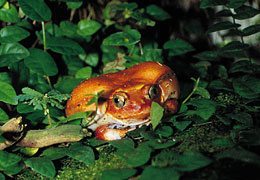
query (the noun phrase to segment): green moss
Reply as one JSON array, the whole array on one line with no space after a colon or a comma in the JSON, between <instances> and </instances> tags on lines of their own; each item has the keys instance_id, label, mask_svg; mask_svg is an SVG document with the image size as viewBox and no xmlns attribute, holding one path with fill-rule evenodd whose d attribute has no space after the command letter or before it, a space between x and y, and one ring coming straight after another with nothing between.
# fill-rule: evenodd
<instances>
[{"instance_id":1,"label":"green moss","mask_svg":"<svg viewBox=\"0 0 260 180\"><path fill-rule=\"evenodd\" d=\"M118 157L114 151L109 147L106 147L99 150L99 156L98 160L96 160L94 165L90 166L87 165L74 159L70 158L63 159L61 162L61 167L60 171L59 169L55 178L52 179L57 180L75 180L73 179L82 180L96 180L101 179L102 173L104 171L110 169L127 167L127 166L124 160ZM27 168L21 174L16 177L16 179L21 180L46 180L49 178L44 177L37 173Z\"/></svg>"}]
</instances>

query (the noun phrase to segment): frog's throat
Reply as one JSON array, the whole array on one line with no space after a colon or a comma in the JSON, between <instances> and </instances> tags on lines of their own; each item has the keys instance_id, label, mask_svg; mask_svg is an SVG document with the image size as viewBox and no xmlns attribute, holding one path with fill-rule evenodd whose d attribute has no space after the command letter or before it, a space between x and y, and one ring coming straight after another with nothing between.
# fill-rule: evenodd
<instances>
[{"instance_id":1,"label":"frog's throat","mask_svg":"<svg viewBox=\"0 0 260 180\"><path fill-rule=\"evenodd\" d=\"M103 106L99 106L99 109L98 107L96 115L95 117L89 125L88 128L94 131L100 126L108 124L114 124L115 128L120 129L126 129L133 130L138 127L140 127L143 125L149 125L150 123L150 117L148 117L145 119L135 119L123 120L117 119L112 116L105 113L106 111L106 107L105 105Z\"/></svg>"}]
</instances>

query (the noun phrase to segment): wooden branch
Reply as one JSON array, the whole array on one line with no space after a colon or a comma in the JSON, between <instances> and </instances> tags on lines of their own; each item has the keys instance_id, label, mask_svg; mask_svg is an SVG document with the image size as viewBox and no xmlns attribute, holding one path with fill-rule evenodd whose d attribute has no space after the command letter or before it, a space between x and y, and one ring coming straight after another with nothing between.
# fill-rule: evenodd
<instances>
[{"instance_id":1,"label":"wooden branch","mask_svg":"<svg viewBox=\"0 0 260 180\"><path fill-rule=\"evenodd\" d=\"M13 136L9 139L4 142L0 143L0 150L2 150L15 144L18 146L29 147L39 148L48 146L59 143L70 142L75 142L79 141L85 137L91 135L91 133L87 131L88 130L83 128L79 125L63 125L47 129L39 130L30 130L26 132L24 132L24 125L21 124L22 120L21 116L20 118L15 118L11 119L6 123L2 126L0 126L0 130L3 134L4 135L7 133L13 134L16 136Z\"/></svg>"},{"instance_id":2,"label":"wooden branch","mask_svg":"<svg viewBox=\"0 0 260 180\"><path fill-rule=\"evenodd\" d=\"M59 143L68 142L75 142L79 141L85 137L88 136L89 132L85 129L84 129L79 125L62 125L57 127L41 130L31 130L27 132L25 136L21 141L16 144L17 146L30 147L39 148L48 146Z\"/></svg>"}]
</instances>

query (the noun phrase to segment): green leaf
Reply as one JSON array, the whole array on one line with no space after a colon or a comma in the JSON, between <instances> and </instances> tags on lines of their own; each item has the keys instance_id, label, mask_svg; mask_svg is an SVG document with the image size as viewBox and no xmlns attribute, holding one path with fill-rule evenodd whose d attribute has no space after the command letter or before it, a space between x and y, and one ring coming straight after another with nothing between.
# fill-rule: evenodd
<instances>
[{"instance_id":1,"label":"green leaf","mask_svg":"<svg viewBox=\"0 0 260 180\"><path fill-rule=\"evenodd\" d=\"M235 28L240 27L240 24L234 24L228 21L222 21L224 22L219 22L215 24L214 24L208 28L208 31L206 32L207 34L218 31L224 30L231 29Z\"/></svg>"},{"instance_id":2,"label":"green leaf","mask_svg":"<svg viewBox=\"0 0 260 180\"><path fill-rule=\"evenodd\" d=\"M102 26L99 22L93 20L89 20L85 19L80 21L79 20L77 33L82 36L88 36L92 35L98 31Z\"/></svg>"},{"instance_id":3,"label":"green leaf","mask_svg":"<svg viewBox=\"0 0 260 180\"><path fill-rule=\"evenodd\" d=\"M114 7L113 6L113 10L119 10L123 11L128 10L133 10L137 8L139 6L135 3L129 3L125 2L125 3L120 4Z\"/></svg>"},{"instance_id":4,"label":"green leaf","mask_svg":"<svg viewBox=\"0 0 260 180\"><path fill-rule=\"evenodd\" d=\"M5 44L2 44L0 47L0 67L8 66L12 64L13 63L17 62L28 56L29 56L29 52L26 48L21 45L17 43L9 43Z\"/></svg>"},{"instance_id":5,"label":"green leaf","mask_svg":"<svg viewBox=\"0 0 260 180\"><path fill-rule=\"evenodd\" d=\"M215 51L204 51L202 52L197 54L193 56L193 57L197 58L201 60L208 61L215 61L217 58L217 52Z\"/></svg>"},{"instance_id":6,"label":"green leaf","mask_svg":"<svg viewBox=\"0 0 260 180\"><path fill-rule=\"evenodd\" d=\"M9 84L4 82L0 82L0 101L10 104L15 105L17 105L17 101L15 100L16 94L16 93L13 87L11 87L13 86Z\"/></svg>"},{"instance_id":7,"label":"green leaf","mask_svg":"<svg viewBox=\"0 0 260 180\"><path fill-rule=\"evenodd\" d=\"M43 156L48 158L52 160L56 160L64 157L67 155L67 150L68 152L67 148L60 148L53 147L49 148L45 150L44 149Z\"/></svg>"},{"instance_id":8,"label":"green leaf","mask_svg":"<svg viewBox=\"0 0 260 180\"><path fill-rule=\"evenodd\" d=\"M190 52L194 50L194 49L190 44L183 40L177 38L176 40L170 40L166 42L163 46L164 49L168 49L170 50L170 54L168 55L172 56L175 56L187 53L188 52Z\"/></svg>"},{"instance_id":9,"label":"green leaf","mask_svg":"<svg viewBox=\"0 0 260 180\"><path fill-rule=\"evenodd\" d=\"M66 79L63 79L54 85L55 89L56 89L63 93L71 93L71 92L80 82L84 80L85 79L68 78L64 78Z\"/></svg>"},{"instance_id":10,"label":"green leaf","mask_svg":"<svg viewBox=\"0 0 260 180\"><path fill-rule=\"evenodd\" d=\"M234 145L235 144L231 141L225 138L221 139L218 139L213 141L212 144L213 146L220 147L233 147Z\"/></svg>"},{"instance_id":11,"label":"green leaf","mask_svg":"<svg viewBox=\"0 0 260 180\"><path fill-rule=\"evenodd\" d=\"M123 152L129 152L134 151L134 147L135 145L133 140L129 138L125 138L123 139L111 141L109 141L109 145L110 144L118 149L118 151Z\"/></svg>"},{"instance_id":12,"label":"green leaf","mask_svg":"<svg viewBox=\"0 0 260 180\"><path fill-rule=\"evenodd\" d=\"M9 119L9 117L1 107L0 110L0 124L2 124L6 123Z\"/></svg>"},{"instance_id":13,"label":"green leaf","mask_svg":"<svg viewBox=\"0 0 260 180\"><path fill-rule=\"evenodd\" d=\"M212 162L211 160L200 153L198 152L186 151L181 155L177 156L175 162L173 162L173 166L174 166L176 170L183 171L191 171L207 166Z\"/></svg>"},{"instance_id":14,"label":"green leaf","mask_svg":"<svg viewBox=\"0 0 260 180\"><path fill-rule=\"evenodd\" d=\"M226 116L235 120L238 122L239 122L247 126L248 127L252 127L253 125L253 119L251 115L245 112L241 112L234 114L232 113L226 114Z\"/></svg>"},{"instance_id":15,"label":"green leaf","mask_svg":"<svg viewBox=\"0 0 260 180\"><path fill-rule=\"evenodd\" d=\"M5 176L1 173L0 174L0 180L5 180Z\"/></svg>"},{"instance_id":16,"label":"green leaf","mask_svg":"<svg viewBox=\"0 0 260 180\"><path fill-rule=\"evenodd\" d=\"M0 20L1 20L5 22L11 23L15 23L19 22L20 18L19 20L19 16L15 6L13 4L9 4L9 8L4 7L0 8Z\"/></svg>"},{"instance_id":17,"label":"green leaf","mask_svg":"<svg viewBox=\"0 0 260 180\"><path fill-rule=\"evenodd\" d=\"M235 19L244 20L242 19L247 19L253 17L258 14L260 13L260 11L254 8L249 6L244 5L236 9L235 10L236 14L233 16Z\"/></svg>"},{"instance_id":18,"label":"green leaf","mask_svg":"<svg viewBox=\"0 0 260 180\"><path fill-rule=\"evenodd\" d=\"M238 8L243 5L244 5L247 0L228 0L228 5L230 8L234 8L234 9Z\"/></svg>"},{"instance_id":19,"label":"green leaf","mask_svg":"<svg viewBox=\"0 0 260 180\"><path fill-rule=\"evenodd\" d=\"M233 16L233 13L230 11L232 10L224 9L220 11L215 14L215 17L228 17Z\"/></svg>"},{"instance_id":20,"label":"green leaf","mask_svg":"<svg viewBox=\"0 0 260 180\"><path fill-rule=\"evenodd\" d=\"M245 53L244 51L249 48L249 45L241 43L242 42L237 41L233 41L229 43L222 48L220 50L219 55L225 57L229 58L240 57L245 57Z\"/></svg>"},{"instance_id":21,"label":"green leaf","mask_svg":"<svg viewBox=\"0 0 260 180\"><path fill-rule=\"evenodd\" d=\"M44 176L48 177L49 178L53 178L55 176L56 172L55 167L53 163L50 159L42 157L37 157L35 158L31 158L25 161L25 164L31 168L35 171L39 173Z\"/></svg>"},{"instance_id":22,"label":"green leaf","mask_svg":"<svg viewBox=\"0 0 260 180\"><path fill-rule=\"evenodd\" d=\"M8 175L15 175L19 173L23 168L24 170L24 164L22 163L19 163L15 164L11 166L7 167L9 168L4 169L4 173Z\"/></svg>"},{"instance_id":23,"label":"green leaf","mask_svg":"<svg viewBox=\"0 0 260 180\"><path fill-rule=\"evenodd\" d=\"M0 0L0 7L2 7L6 2L6 0Z\"/></svg>"},{"instance_id":24,"label":"green leaf","mask_svg":"<svg viewBox=\"0 0 260 180\"><path fill-rule=\"evenodd\" d=\"M125 168L123 169L114 169L106 170L102 172L102 178L100 179L105 180L118 180L127 179L131 177L136 174L137 170L135 169Z\"/></svg>"},{"instance_id":25,"label":"green leaf","mask_svg":"<svg viewBox=\"0 0 260 180\"><path fill-rule=\"evenodd\" d=\"M36 22L47 21L51 20L51 18L52 14L50 9L49 8L43 0L17 0L20 6L24 13L28 16L33 20L38 21Z\"/></svg>"},{"instance_id":26,"label":"green leaf","mask_svg":"<svg viewBox=\"0 0 260 180\"><path fill-rule=\"evenodd\" d=\"M155 130L155 129L160 122L163 116L164 110L163 106L162 108L158 103L154 102L152 102L150 114L151 120L152 125L154 130Z\"/></svg>"},{"instance_id":27,"label":"green leaf","mask_svg":"<svg viewBox=\"0 0 260 180\"><path fill-rule=\"evenodd\" d=\"M232 148L234 149L229 149L225 151L223 151L215 155L216 158L218 159L229 158L239 160L248 163L254 163L258 165L260 165L260 156L252 152L245 150L241 148Z\"/></svg>"},{"instance_id":28,"label":"green leaf","mask_svg":"<svg viewBox=\"0 0 260 180\"><path fill-rule=\"evenodd\" d=\"M237 93L241 96L245 98L250 98L248 99L257 98L260 96L260 79L249 75L244 75L244 76L237 78L236 77L233 81L233 87L236 93Z\"/></svg>"},{"instance_id":29,"label":"green leaf","mask_svg":"<svg viewBox=\"0 0 260 180\"><path fill-rule=\"evenodd\" d=\"M216 6L220 5L224 5L228 3L228 0L202 0L201 5L200 3L200 8L207 8Z\"/></svg>"},{"instance_id":30,"label":"green leaf","mask_svg":"<svg viewBox=\"0 0 260 180\"><path fill-rule=\"evenodd\" d=\"M97 66L99 61L99 57L98 53L90 53L86 55L85 54L79 55L79 58L84 61L89 65L93 67L96 67Z\"/></svg>"},{"instance_id":31,"label":"green leaf","mask_svg":"<svg viewBox=\"0 0 260 180\"><path fill-rule=\"evenodd\" d=\"M224 80L218 79L219 80L214 80L210 82L209 87L210 89L225 90L229 91L233 91L232 84L229 82Z\"/></svg>"},{"instance_id":32,"label":"green leaf","mask_svg":"<svg viewBox=\"0 0 260 180\"><path fill-rule=\"evenodd\" d=\"M139 42L141 37L141 35L137 30L133 29L130 30L122 32L119 32L112 34L103 40L103 45L118 46L126 46L133 45Z\"/></svg>"},{"instance_id":33,"label":"green leaf","mask_svg":"<svg viewBox=\"0 0 260 180\"><path fill-rule=\"evenodd\" d=\"M34 48L31 48L30 50L29 48L30 56L26 57L24 60L25 65L30 69L35 72L43 75L52 76L56 75L58 73L58 69L53 59L50 54L42 50Z\"/></svg>"},{"instance_id":34,"label":"green leaf","mask_svg":"<svg viewBox=\"0 0 260 180\"><path fill-rule=\"evenodd\" d=\"M173 134L173 130L172 127L168 126L161 126L156 129L156 134L158 134L164 137L168 137L172 135Z\"/></svg>"},{"instance_id":35,"label":"green leaf","mask_svg":"<svg viewBox=\"0 0 260 180\"><path fill-rule=\"evenodd\" d=\"M253 73L253 68L257 65L252 64L250 61L246 60L241 60L239 61L238 61L232 64L231 69L230 67L229 73L235 73L239 72L248 73Z\"/></svg>"},{"instance_id":36,"label":"green leaf","mask_svg":"<svg viewBox=\"0 0 260 180\"><path fill-rule=\"evenodd\" d=\"M125 162L130 166L137 167L143 165L149 161L151 153L151 149L147 146L140 146L138 147L132 151L120 152L119 151L119 156L120 156L127 161Z\"/></svg>"},{"instance_id":37,"label":"green leaf","mask_svg":"<svg viewBox=\"0 0 260 180\"><path fill-rule=\"evenodd\" d=\"M84 3L82 2L68 2L66 3L68 7L69 8L73 9L77 9Z\"/></svg>"},{"instance_id":38,"label":"green leaf","mask_svg":"<svg viewBox=\"0 0 260 180\"><path fill-rule=\"evenodd\" d=\"M1 171L3 169L9 168L7 167L13 166L18 163L22 160L21 156L15 154L9 153L5 151L0 150L0 167Z\"/></svg>"},{"instance_id":39,"label":"green leaf","mask_svg":"<svg viewBox=\"0 0 260 180\"><path fill-rule=\"evenodd\" d=\"M75 79L76 78L88 79L91 78L92 72L92 68L88 66L83 68L82 68L77 71L75 75Z\"/></svg>"},{"instance_id":40,"label":"green leaf","mask_svg":"<svg viewBox=\"0 0 260 180\"><path fill-rule=\"evenodd\" d=\"M162 168L150 166L149 166L145 168L140 177L138 180L160 180L164 179L171 180L179 180L179 179L181 175L177 172L175 168Z\"/></svg>"},{"instance_id":41,"label":"green leaf","mask_svg":"<svg viewBox=\"0 0 260 180\"><path fill-rule=\"evenodd\" d=\"M88 165L92 165L94 164L95 156L93 150L92 151L91 147L83 145L79 143L75 143L70 146L68 150L67 155Z\"/></svg>"},{"instance_id":42,"label":"green leaf","mask_svg":"<svg viewBox=\"0 0 260 180\"><path fill-rule=\"evenodd\" d=\"M47 38L46 42L47 46L47 48L52 50L53 51L57 53L68 55L73 55L84 54L84 51L82 47L76 42L72 40L61 37L49 37L51 38Z\"/></svg>"},{"instance_id":43,"label":"green leaf","mask_svg":"<svg viewBox=\"0 0 260 180\"><path fill-rule=\"evenodd\" d=\"M24 29L17 26L8 26L6 27L1 29L0 34L0 43L11 43L18 42L24 39L30 35L30 33Z\"/></svg>"},{"instance_id":44,"label":"green leaf","mask_svg":"<svg viewBox=\"0 0 260 180\"><path fill-rule=\"evenodd\" d=\"M171 17L168 13L161 8L156 5L150 5L146 7L146 13L151 16L156 20L161 21L168 19L172 18Z\"/></svg>"},{"instance_id":45,"label":"green leaf","mask_svg":"<svg viewBox=\"0 0 260 180\"><path fill-rule=\"evenodd\" d=\"M204 119L205 120L207 120L215 113L217 105L214 101L207 99L197 99L187 102L187 105L191 105L196 107L196 110L190 110L185 113L188 115L197 115Z\"/></svg>"},{"instance_id":46,"label":"green leaf","mask_svg":"<svg viewBox=\"0 0 260 180\"><path fill-rule=\"evenodd\" d=\"M247 27L242 30L243 34L243 36L247 36L260 32L260 24L254 24L256 25L252 25Z\"/></svg>"},{"instance_id":47,"label":"green leaf","mask_svg":"<svg viewBox=\"0 0 260 180\"><path fill-rule=\"evenodd\" d=\"M195 90L195 94L197 94L206 99L210 99L211 95L210 97L210 94L207 89L201 87L197 87L196 92Z\"/></svg>"},{"instance_id":48,"label":"green leaf","mask_svg":"<svg viewBox=\"0 0 260 180\"><path fill-rule=\"evenodd\" d=\"M193 122L191 121L177 121L173 122L174 126L176 126L176 128L177 128L182 131L183 131Z\"/></svg>"}]
</instances>

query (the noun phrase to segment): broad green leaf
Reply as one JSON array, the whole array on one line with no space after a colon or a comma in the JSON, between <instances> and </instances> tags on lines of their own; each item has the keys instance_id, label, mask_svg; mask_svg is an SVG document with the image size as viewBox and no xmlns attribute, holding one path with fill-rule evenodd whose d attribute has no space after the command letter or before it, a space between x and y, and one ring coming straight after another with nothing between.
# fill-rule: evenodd
<instances>
[{"instance_id":1,"label":"broad green leaf","mask_svg":"<svg viewBox=\"0 0 260 180\"><path fill-rule=\"evenodd\" d=\"M12 4L10 4L8 3L7 7L4 7L0 8L0 20L4 21L5 22L12 23L16 23L20 21L18 13L15 6Z\"/></svg>"},{"instance_id":2,"label":"broad green leaf","mask_svg":"<svg viewBox=\"0 0 260 180\"><path fill-rule=\"evenodd\" d=\"M164 179L171 180L179 180L179 179L181 175L177 172L175 168L172 167L164 168L149 166L145 168L141 175L138 179L139 180L160 180Z\"/></svg>"},{"instance_id":3,"label":"broad green leaf","mask_svg":"<svg viewBox=\"0 0 260 180\"><path fill-rule=\"evenodd\" d=\"M220 11L215 14L215 17L229 17L233 15L234 14L230 11L232 10L224 9Z\"/></svg>"},{"instance_id":4,"label":"broad green leaf","mask_svg":"<svg viewBox=\"0 0 260 180\"><path fill-rule=\"evenodd\" d=\"M103 45L118 46L126 46L133 45L139 42L141 37L141 35L137 30L133 29L130 30L122 32L119 32L112 34L103 40Z\"/></svg>"},{"instance_id":5,"label":"broad green leaf","mask_svg":"<svg viewBox=\"0 0 260 180\"><path fill-rule=\"evenodd\" d=\"M258 14L260 13L260 11L252 7L243 5L244 6L238 7L240 8L235 9L236 14L233 16L235 19L244 20L242 19L247 19L253 17Z\"/></svg>"},{"instance_id":6,"label":"broad green leaf","mask_svg":"<svg viewBox=\"0 0 260 180\"><path fill-rule=\"evenodd\" d=\"M258 128L256 129L252 129L241 131L239 133L239 143L242 143L247 146L249 145L250 146L259 146L260 144L260 129Z\"/></svg>"},{"instance_id":7,"label":"broad green leaf","mask_svg":"<svg viewBox=\"0 0 260 180\"><path fill-rule=\"evenodd\" d=\"M133 150L134 151L119 152L119 156L120 156L127 161L125 162L130 166L137 167L143 165L149 161L150 157L152 151L151 150L148 146L143 146L145 145L141 146L140 146Z\"/></svg>"},{"instance_id":8,"label":"broad green leaf","mask_svg":"<svg viewBox=\"0 0 260 180\"><path fill-rule=\"evenodd\" d=\"M173 134L173 130L172 127L168 126L161 126L157 128L155 132L157 133L155 134L158 134L162 136L167 137L171 136Z\"/></svg>"},{"instance_id":9,"label":"broad green leaf","mask_svg":"<svg viewBox=\"0 0 260 180\"><path fill-rule=\"evenodd\" d=\"M6 27L2 29L1 28L0 35L0 43L11 43L18 42L24 39L30 35L30 33L24 29L17 26L8 26Z\"/></svg>"},{"instance_id":10,"label":"broad green leaf","mask_svg":"<svg viewBox=\"0 0 260 180\"><path fill-rule=\"evenodd\" d=\"M194 50L194 48L187 42L183 40L177 38L176 40L170 40L166 42L163 46L164 49L168 49L170 50L170 54L168 55L172 56L175 56L187 53L188 52L190 52Z\"/></svg>"},{"instance_id":11,"label":"broad green leaf","mask_svg":"<svg viewBox=\"0 0 260 180\"><path fill-rule=\"evenodd\" d=\"M118 180L127 179L131 177L136 174L137 170L135 169L125 168L123 169L114 169L106 170L102 172L102 178L100 179L105 180Z\"/></svg>"},{"instance_id":12,"label":"broad green leaf","mask_svg":"<svg viewBox=\"0 0 260 180\"><path fill-rule=\"evenodd\" d=\"M219 22L209 27L207 32L206 32L207 34L210 33L223 30L231 29L235 28L240 27L240 24L235 24L228 21L222 21L224 22Z\"/></svg>"},{"instance_id":13,"label":"broad green leaf","mask_svg":"<svg viewBox=\"0 0 260 180\"><path fill-rule=\"evenodd\" d=\"M260 79L249 75L244 75L244 76L237 78L236 77L233 81L233 87L236 93L237 93L241 96L245 98L256 98L260 96Z\"/></svg>"},{"instance_id":14,"label":"broad green leaf","mask_svg":"<svg viewBox=\"0 0 260 180\"><path fill-rule=\"evenodd\" d=\"M99 57L98 53L90 53L86 55L85 54L79 55L79 58L84 61L89 65L93 67L96 67L97 66L99 61Z\"/></svg>"},{"instance_id":15,"label":"broad green leaf","mask_svg":"<svg viewBox=\"0 0 260 180\"><path fill-rule=\"evenodd\" d=\"M135 3L126 3L128 2L124 3L118 5L114 7L113 6L113 10L123 10L121 11L129 10L133 10L137 8L139 6Z\"/></svg>"},{"instance_id":16,"label":"broad green leaf","mask_svg":"<svg viewBox=\"0 0 260 180\"><path fill-rule=\"evenodd\" d=\"M66 3L68 7L72 9L76 9L80 7L83 3L84 2L68 2Z\"/></svg>"},{"instance_id":17,"label":"broad green leaf","mask_svg":"<svg viewBox=\"0 0 260 180\"><path fill-rule=\"evenodd\" d=\"M155 130L155 129L160 122L163 116L164 110L163 106L162 108L158 103L154 102L152 102L150 114L151 120L152 125L154 130Z\"/></svg>"},{"instance_id":18,"label":"broad green leaf","mask_svg":"<svg viewBox=\"0 0 260 180\"><path fill-rule=\"evenodd\" d=\"M4 169L4 173L8 175L15 175L19 173L23 168L24 170L24 164L20 162L21 163L18 163L8 167L9 168Z\"/></svg>"},{"instance_id":19,"label":"broad green leaf","mask_svg":"<svg viewBox=\"0 0 260 180\"><path fill-rule=\"evenodd\" d=\"M175 139L166 141L161 141L157 139L153 139L155 140L146 141L144 144L153 149L165 149L169 147L173 146L178 142L174 140Z\"/></svg>"},{"instance_id":20,"label":"broad green leaf","mask_svg":"<svg viewBox=\"0 0 260 180\"><path fill-rule=\"evenodd\" d=\"M68 152L67 148L62 148L53 147L49 148L45 150L44 149L43 156L48 158L52 160L56 160L64 157L67 155L67 150Z\"/></svg>"},{"instance_id":21,"label":"broad green leaf","mask_svg":"<svg viewBox=\"0 0 260 180\"><path fill-rule=\"evenodd\" d=\"M17 43L9 43L5 44L2 44L0 47L0 67L8 66L12 64L13 63L17 62L28 56L29 56L29 52L26 48L21 45Z\"/></svg>"},{"instance_id":22,"label":"broad green leaf","mask_svg":"<svg viewBox=\"0 0 260 180\"><path fill-rule=\"evenodd\" d=\"M260 24L254 24L256 25L252 25L247 27L242 30L243 34L243 36L247 36L260 32Z\"/></svg>"},{"instance_id":23,"label":"broad green leaf","mask_svg":"<svg viewBox=\"0 0 260 180\"><path fill-rule=\"evenodd\" d=\"M215 51L204 51L202 52L197 54L193 56L193 57L197 58L201 60L208 61L215 61L217 58L217 52Z\"/></svg>"},{"instance_id":24,"label":"broad green leaf","mask_svg":"<svg viewBox=\"0 0 260 180\"><path fill-rule=\"evenodd\" d=\"M64 78L66 79L63 79L54 85L55 89L59 90L62 93L71 93L71 92L78 84L84 80L85 79L68 78Z\"/></svg>"},{"instance_id":25,"label":"broad green leaf","mask_svg":"<svg viewBox=\"0 0 260 180\"><path fill-rule=\"evenodd\" d=\"M234 8L234 9L238 8L243 5L244 5L247 0L228 0L228 5L230 8Z\"/></svg>"},{"instance_id":26,"label":"broad green leaf","mask_svg":"<svg viewBox=\"0 0 260 180\"><path fill-rule=\"evenodd\" d=\"M4 6L4 5L6 2L6 0L0 0L0 7Z\"/></svg>"},{"instance_id":27,"label":"broad green leaf","mask_svg":"<svg viewBox=\"0 0 260 180\"><path fill-rule=\"evenodd\" d=\"M146 7L146 13L153 17L155 20L162 21L168 19L172 18L171 17L168 13L161 8L156 5L150 5Z\"/></svg>"},{"instance_id":28,"label":"broad green leaf","mask_svg":"<svg viewBox=\"0 0 260 180\"><path fill-rule=\"evenodd\" d=\"M174 126L180 130L182 131L186 129L192 122L193 121L177 121L173 122Z\"/></svg>"},{"instance_id":29,"label":"broad green leaf","mask_svg":"<svg viewBox=\"0 0 260 180\"><path fill-rule=\"evenodd\" d=\"M173 167L174 166L176 170L183 171L191 171L204 167L208 165L212 162L208 157L206 157L200 153L198 152L187 151L180 155L178 156L173 163Z\"/></svg>"},{"instance_id":30,"label":"broad green leaf","mask_svg":"<svg viewBox=\"0 0 260 180\"><path fill-rule=\"evenodd\" d=\"M195 90L195 94L197 94L206 99L210 99L211 95L210 97L210 94L207 89L201 87L197 87L196 92Z\"/></svg>"},{"instance_id":31,"label":"broad green leaf","mask_svg":"<svg viewBox=\"0 0 260 180\"><path fill-rule=\"evenodd\" d=\"M229 73L235 73L239 72L248 73L253 73L253 69L256 65L251 63L250 61L246 60L240 60L240 61L233 63L229 71Z\"/></svg>"},{"instance_id":32,"label":"broad green leaf","mask_svg":"<svg viewBox=\"0 0 260 180\"><path fill-rule=\"evenodd\" d=\"M89 20L85 19L80 21L79 20L77 33L82 36L88 36L92 35L98 31L102 26L99 22L93 20Z\"/></svg>"},{"instance_id":33,"label":"broad green leaf","mask_svg":"<svg viewBox=\"0 0 260 180\"><path fill-rule=\"evenodd\" d=\"M70 146L68 150L67 155L88 165L92 165L94 164L95 156L93 150L92 151L91 147L83 145L79 143L75 143Z\"/></svg>"},{"instance_id":34,"label":"broad green leaf","mask_svg":"<svg viewBox=\"0 0 260 180\"><path fill-rule=\"evenodd\" d=\"M56 172L55 167L53 163L50 159L42 157L37 157L35 158L31 158L25 161L25 164L31 168L35 171L49 178L53 178L55 176Z\"/></svg>"},{"instance_id":35,"label":"broad green leaf","mask_svg":"<svg viewBox=\"0 0 260 180\"><path fill-rule=\"evenodd\" d=\"M232 113L226 114L226 116L237 121L238 122L243 124L247 126L248 127L252 127L253 125L253 119L251 115L245 112L241 112L234 114Z\"/></svg>"},{"instance_id":36,"label":"broad green leaf","mask_svg":"<svg viewBox=\"0 0 260 180\"><path fill-rule=\"evenodd\" d=\"M29 48L30 56L26 57L24 60L25 65L30 69L35 72L43 75L52 76L56 75L58 73L58 69L55 62L54 61L50 54L42 50L34 48L31 48L30 50Z\"/></svg>"},{"instance_id":37,"label":"broad green leaf","mask_svg":"<svg viewBox=\"0 0 260 180\"><path fill-rule=\"evenodd\" d=\"M229 158L239 160L248 163L254 163L258 165L260 165L260 157L259 155L249 151L245 150L241 148L232 148L234 149L229 149L225 151L223 151L215 155L216 158L218 159Z\"/></svg>"},{"instance_id":38,"label":"broad green leaf","mask_svg":"<svg viewBox=\"0 0 260 180\"><path fill-rule=\"evenodd\" d=\"M61 21L60 24L60 29L65 36L72 38L77 37L81 37L76 33L78 28L77 25L72 23L73 22L67 21Z\"/></svg>"},{"instance_id":39,"label":"broad green leaf","mask_svg":"<svg viewBox=\"0 0 260 180\"><path fill-rule=\"evenodd\" d=\"M49 21L50 20L52 15L51 11L44 1L42 0L17 0L20 6L24 13L28 16L33 20L37 21L38 22L45 21Z\"/></svg>"},{"instance_id":40,"label":"broad green leaf","mask_svg":"<svg viewBox=\"0 0 260 180\"><path fill-rule=\"evenodd\" d=\"M83 48L76 42L72 40L61 37L49 37L51 38L47 38L46 42L48 50L49 49L50 49L55 52L66 55L74 55L83 54L84 52Z\"/></svg>"},{"instance_id":41,"label":"broad green leaf","mask_svg":"<svg viewBox=\"0 0 260 180\"><path fill-rule=\"evenodd\" d=\"M76 78L88 79L91 78L92 72L92 68L88 66L83 68L82 68L77 71L75 75L75 79Z\"/></svg>"},{"instance_id":42,"label":"broad green leaf","mask_svg":"<svg viewBox=\"0 0 260 180\"><path fill-rule=\"evenodd\" d=\"M213 141L212 144L213 146L220 147L233 147L234 145L235 144L231 141L225 138L221 139L218 139Z\"/></svg>"},{"instance_id":43,"label":"broad green leaf","mask_svg":"<svg viewBox=\"0 0 260 180\"><path fill-rule=\"evenodd\" d=\"M118 149L118 151L123 152L129 152L134 151L134 141L132 139L128 138L125 138L123 139L111 141L108 143L110 144Z\"/></svg>"},{"instance_id":44,"label":"broad green leaf","mask_svg":"<svg viewBox=\"0 0 260 180\"><path fill-rule=\"evenodd\" d=\"M210 82L209 87L210 89L225 90L229 91L233 91L232 84L229 82L224 80L218 79L219 80L214 80Z\"/></svg>"},{"instance_id":45,"label":"broad green leaf","mask_svg":"<svg viewBox=\"0 0 260 180\"><path fill-rule=\"evenodd\" d=\"M5 151L0 150L0 169L5 169L18 163L22 160L21 156L15 154L9 153Z\"/></svg>"},{"instance_id":46,"label":"broad green leaf","mask_svg":"<svg viewBox=\"0 0 260 180\"><path fill-rule=\"evenodd\" d=\"M16 99L15 101L16 93L13 87L11 87L13 86L9 84L4 82L0 82L0 101L10 104L14 105L18 104L17 103Z\"/></svg>"},{"instance_id":47,"label":"broad green leaf","mask_svg":"<svg viewBox=\"0 0 260 180\"><path fill-rule=\"evenodd\" d=\"M229 43L222 48L220 49L219 54L221 56L229 58L240 57L245 57L245 53L244 50L248 49L249 45L245 44L240 43L242 42L237 41L233 41Z\"/></svg>"},{"instance_id":48,"label":"broad green leaf","mask_svg":"<svg viewBox=\"0 0 260 180\"><path fill-rule=\"evenodd\" d=\"M228 0L202 0L201 5L200 3L200 8L207 8L216 6L220 5L224 5L228 3Z\"/></svg>"},{"instance_id":49,"label":"broad green leaf","mask_svg":"<svg viewBox=\"0 0 260 180\"><path fill-rule=\"evenodd\" d=\"M1 107L0 110L0 124L2 124L6 123L9 119L9 117Z\"/></svg>"},{"instance_id":50,"label":"broad green leaf","mask_svg":"<svg viewBox=\"0 0 260 180\"><path fill-rule=\"evenodd\" d=\"M191 105L196 107L196 110L190 110L185 113L188 115L197 115L204 119L205 120L207 120L215 113L217 105L214 101L207 99L197 99L187 102L187 105Z\"/></svg>"}]
</instances>

